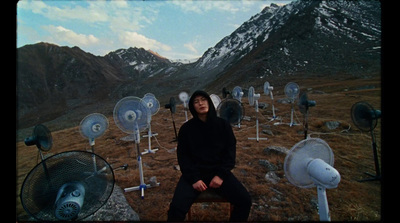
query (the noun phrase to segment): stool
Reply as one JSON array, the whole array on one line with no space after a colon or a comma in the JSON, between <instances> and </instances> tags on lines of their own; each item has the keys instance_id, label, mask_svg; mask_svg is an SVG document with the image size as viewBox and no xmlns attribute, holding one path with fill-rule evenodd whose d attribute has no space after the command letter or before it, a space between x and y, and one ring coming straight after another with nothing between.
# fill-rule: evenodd
<instances>
[{"instance_id":1,"label":"stool","mask_svg":"<svg viewBox=\"0 0 400 223\"><path fill-rule=\"evenodd\" d=\"M210 188L208 188L199 195L194 202L195 203L199 203L218 202L228 202L229 204L229 201L220 195L216 193L214 189ZM188 212L188 221L191 221L192 215L191 211L192 207L191 207ZM229 217L233 210L233 205L231 204L230 203L229 215Z\"/></svg>"}]
</instances>

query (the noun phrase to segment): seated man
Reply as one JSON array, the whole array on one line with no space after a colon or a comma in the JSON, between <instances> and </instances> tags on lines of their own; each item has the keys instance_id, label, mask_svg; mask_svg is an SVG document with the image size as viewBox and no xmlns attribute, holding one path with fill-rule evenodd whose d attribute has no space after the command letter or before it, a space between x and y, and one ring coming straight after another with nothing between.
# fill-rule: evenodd
<instances>
[{"instance_id":1,"label":"seated man","mask_svg":"<svg viewBox=\"0 0 400 223\"><path fill-rule=\"evenodd\" d=\"M216 192L228 200L234 207L229 221L247 221L251 206L251 197L246 189L231 172L235 165L236 149L236 140L232 128L228 122L221 118L217 117L215 108L209 95L203 91L195 91L191 97L189 103L189 109L193 116L193 118L183 124L179 131L178 137L177 156L182 174L176 187L175 192L168 213L168 221L183 221L192 204L200 193L204 191L209 187L214 188Z\"/></svg>"}]
</instances>

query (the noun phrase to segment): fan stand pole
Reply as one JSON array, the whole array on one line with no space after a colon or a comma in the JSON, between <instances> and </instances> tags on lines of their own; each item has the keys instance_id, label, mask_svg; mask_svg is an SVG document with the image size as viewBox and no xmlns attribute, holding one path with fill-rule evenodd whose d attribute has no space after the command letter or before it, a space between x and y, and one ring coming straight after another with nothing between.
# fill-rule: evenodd
<instances>
[{"instance_id":1,"label":"fan stand pole","mask_svg":"<svg viewBox=\"0 0 400 223\"><path fill-rule=\"evenodd\" d=\"M178 139L176 128L174 118L172 111L171 110L171 115L174 129L175 137L176 138L172 141L170 142L176 142Z\"/></svg>"},{"instance_id":2,"label":"fan stand pole","mask_svg":"<svg viewBox=\"0 0 400 223\"><path fill-rule=\"evenodd\" d=\"M150 153L155 153L155 151L158 151L158 148L157 148L153 150L151 148L151 137L159 135L157 133L153 134L152 133L151 129L151 125L149 122L148 134L143 136L144 137L148 137L148 144L149 148L148 149L144 149L146 150L141 154L144 155Z\"/></svg>"},{"instance_id":3,"label":"fan stand pole","mask_svg":"<svg viewBox=\"0 0 400 223\"><path fill-rule=\"evenodd\" d=\"M365 172L365 174L366 174L372 177L373 178L362 179L364 180L359 180L359 182L372 181L381 180L381 177L379 163L376 145L375 138L372 127L371 130L371 134L372 146L374 158L375 167L376 175L370 174L372 173Z\"/></svg>"},{"instance_id":4,"label":"fan stand pole","mask_svg":"<svg viewBox=\"0 0 400 223\"><path fill-rule=\"evenodd\" d=\"M289 125L291 128L293 125L293 121L294 107L294 103L292 100L291 105L291 121Z\"/></svg>"},{"instance_id":5,"label":"fan stand pole","mask_svg":"<svg viewBox=\"0 0 400 223\"><path fill-rule=\"evenodd\" d=\"M257 140L258 143L259 141L260 140L267 140L267 138L259 138L259 124L258 115L259 111L258 106L258 100L255 100L256 117L256 138L252 138L250 137L247 139L251 140L255 140L253 139Z\"/></svg>"},{"instance_id":6,"label":"fan stand pole","mask_svg":"<svg viewBox=\"0 0 400 223\"><path fill-rule=\"evenodd\" d=\"M304 139L307 139L308 125L308 108L306 108L306 111L304 117Z\"/></svg>"},{"instance_id":7,"label":"fan stand pole","mask_svg":"<svg viewBox=\"0 0 400 223\"><path fill-rule=\"evenodd\" d=\"M95 143L95 139L93 138L89 138L89 143L91 147L91 150L93 154L92 156L93 162L94 172L97 172L96 158L95 155L94 147Z\"/></svg>"},{"instance_id":8,"label":"fan stand pole","mask_svg":"<svg viewBox=\"0 0 400 223\"><path fill-rule=\"evenodd\" d=\"M328 204L326 193L326 189L324 187L317 185L318 201L318 207L319 211L320 221L331 221L330 216Z\"/></svg>"},{"instance_id":9,"label":"fan stand pole","mask_svg":"<svg viewBox=\"0 0 400 223\"><path fill-rule=\"evenodd\" d=\"M140 151L139 147L140 139L140 134L138 130L137 133L135 135L135 144L137 151L137 158L139 170L140 178L140 184L141 185L123 189L125 190L124 191L124 192L128 192L138 190L142 191L141 192L141 198L144 199L144 190L148 188L150 188L154 186L158 186L161 184L159 183L154 184L156 185L146 184L144 182L144 178L143 171L142 160Z\"/></svg>"},{"instance_id":10,"label":"fan stand pole","mask_svg":"<svg viewBox=\"0 0 400 223\"><path fill-rule=\"evenodd\" d=\"M274 100L272 91L270 91L271 98L272 102L272 108L273 116L271 120L272 121L276 119L275 111L274 106Z\"/></svg>"}]
</instances>

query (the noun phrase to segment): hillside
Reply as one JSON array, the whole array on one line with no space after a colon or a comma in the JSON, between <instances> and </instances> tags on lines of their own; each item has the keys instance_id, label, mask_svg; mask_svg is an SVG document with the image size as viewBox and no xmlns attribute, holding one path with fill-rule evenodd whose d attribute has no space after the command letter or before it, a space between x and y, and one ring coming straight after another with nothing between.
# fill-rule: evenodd
<instances>
[{"instance_id":1,"label":"hillside","mask_svg":"<svg viewBox=\"0 0 400 223\"><path fill-rule=\"evenodd\" d=\"M380 78L347 80L318 78L291 79L300 85L301 91L307 91L310 99L318 102L315 107L310 108L309 121L309 133L311 137L317 137L326 141L333 150L335 161L334 167L339 171L341 178L338 188L326 189L332 221L379 221L382 217L381 194L382 190L380 182L360 182L356 181L368 177L364 172L374 173L374 164L369 133L363 133L355 127L350 118L350 107L358 101L367 101L377 109L381 109L381 82ZM265 153L264 149L271 146L277 146L289 149L296 143L303 139L303 117L296 106L295 111L295 120L299 125L289 127L290 117L290 105L276 102L280 99L284 99L283 88L271 82L274 88L276 115L282 119L282 125L277 121L268 121L272 114L269 97L261 93L260 101L269 105L264 109L260 109L260 131L269 129L272 134L261 133L260 137L267 137L268 140L257 142L246 138L255 136L255 109L249 106L247 98L242 99L246 114L250 117L249 121L244 120L240 129L233 126L234 133L237 139L237 153L236 168L232 171L243 183L251 194L253 203L249 219L251 221L319 221L316 204L317 196L316 188L302 189L290 184L285 177L283 169L284 155ZM145 199L141 201L140 194L136 191L124 193L129 204L139 215L141 221L166 221L167 212L180 172L173 168L177 163L175 148L177 143L171 142L174 136L170 111L162 107L152 119L152 130L159 134L152 141L152 148L160 148L156 153L143 155L145 183L154 175L161 186L145 190ZM114 123L112 115L107 115L110 123L109 128L104 135L96 140L95 151L114 167L129 164L128 170L115 170L116 185L123 188L139 185L139 174L132 142L122 141L122 137L127 136ZM63 151L78 150L90 150L90 144L80 135L78 126L52 131L54 146L45 156L52 155ZM36 147L26 147L23 142L17 142L17 194L19 193L24 178L40 160ZM224 221L228 219L226 215L227 204L211 204L196 204L193 209L193 220ZM176 126L179 129L185 119L182 105L178 105L175 117ZM375 130L379 156L381 153L381 124L380 119ZM17 218L22 220L27 218L17 195ZM330 121L339 121L339 126L335 129L329 129L325 123ZM140 150L148 148L147 139L141 141ZM275 181L265 177L267 173L276 173ZM257 92L261 92L262 85L254 85ZM222 98L221 92L208 92L217 94ZM265 164L267 160L275 169ZM248 85L240 86L247 89Z\"/></svg>"},{"instance_id":2,"label":"hillside","mask_svg":"<svg viewBox=\"0 0 400 223\"><path fill-rule=\"evenodd\" d=\"M184 90L190 93L197 89L207 89L219 92L223 87L233 88L235 85L259 83L259 79L278 81L284 77L313 77L346 75L346 78L361 77L375 77L380 75L381 53L381 7L379 1L310 1L304 0L293 2L284 6L270 5L244 23L231 34L206 51L201 58L192 63L172 62L152 51L138 48L119 49L109 53L102 58L83 51L78 47L69 48L47 43L27 45L17 49L17 92L18 130L63 116L67 119L75 121L72 115L88 106L109 106L123 97L129 95L141 96L149 92L159 95L160 101L167 102L170 97Z\"/></svg>"}]
</instances>

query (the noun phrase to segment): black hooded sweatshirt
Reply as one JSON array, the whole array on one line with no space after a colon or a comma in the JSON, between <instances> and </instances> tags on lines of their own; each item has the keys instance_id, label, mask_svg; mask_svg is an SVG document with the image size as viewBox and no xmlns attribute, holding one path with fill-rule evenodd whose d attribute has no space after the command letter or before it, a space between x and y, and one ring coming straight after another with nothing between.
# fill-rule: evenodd
<instances>
[{"instance_id":1,"label":"black hooded sweatshirt","mask_svg":"<svg viewBox=\"0 0 400 223\"><path fill-rule=\"evenodd\" d=\"M179 131L178 137L177 156L183 178L190 183L193 184L200 180L204 180L203 177L208 176L218 176L223 180L235 166L236 148L236 140L232 128L228 122L221 118L217 117L215 108L209 95L203 91L195 91L191 97L189 103L189 109L193 116L193 118L183 124ZM200 95L203 96L208 100L209 109L206 122L199 119L193 105L195 97Z\"/></svg>"}]
</instances>

